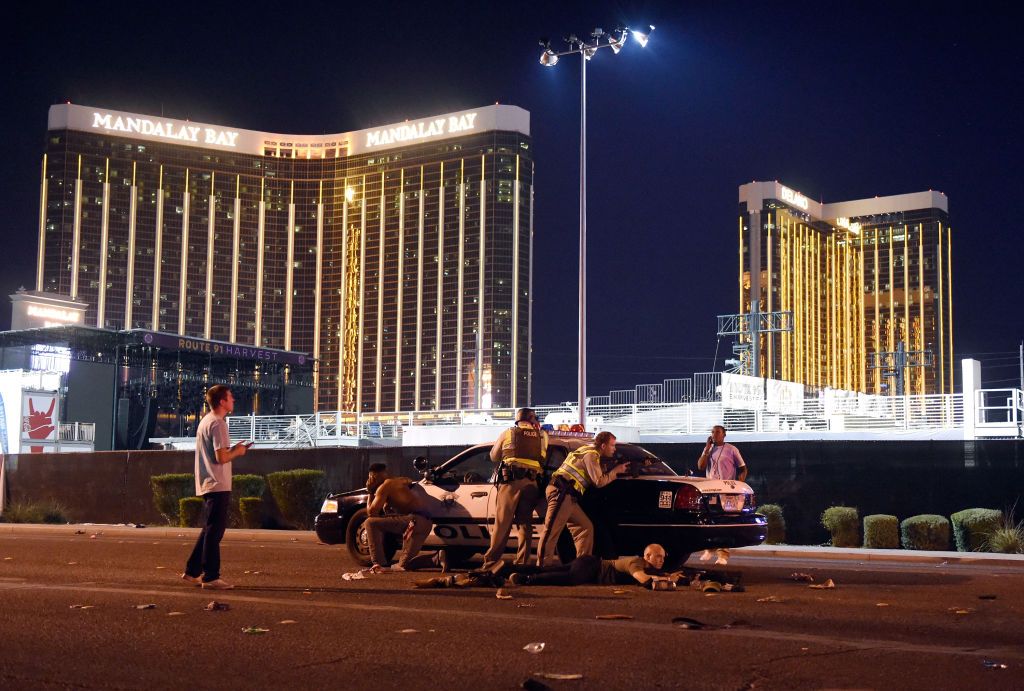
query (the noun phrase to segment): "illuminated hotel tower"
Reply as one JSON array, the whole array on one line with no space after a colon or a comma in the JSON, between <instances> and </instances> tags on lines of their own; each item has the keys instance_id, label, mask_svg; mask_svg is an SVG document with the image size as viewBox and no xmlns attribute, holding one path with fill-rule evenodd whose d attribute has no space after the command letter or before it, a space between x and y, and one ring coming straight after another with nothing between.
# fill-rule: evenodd
<instances>
[{"instance_id":1,"label":"illuminated hotel tower","mask_svg":"<svg viewBox=\"0 0 1024 691\"><path fill-rule=\"evenodd\" d=\"M317 408L322 410L401 411L515 406L530 403L530 347L533 169L528 112L515 106L496 105L353 132L329 135L283 135L64 104L52 106L42 164L37 290L65 294L89 304L86 324L109 329L142 329L307 353L317 359Z\"/></svg>"},{"instance_id":2,"label":"illuminated hotel tower","mask_svg":"<svg viewBox=\"0 0 1024 691\"><path fill-rule=\"evenodd\" d=\"M934 366L906 368L906 394L953 393L953 348L951 242L946 195L933 191L821 204L777 182L752 182L739 187L739 312L749 313L756 298L761 312L792 311L793 331L760 335L760 371L771 377L818 387L830 387L874 393L892 393L892 379L885 379L883 369L870 368L870 353L894 353L901 343L906 351L931 351Z\"/></svg>"}]
</instances>

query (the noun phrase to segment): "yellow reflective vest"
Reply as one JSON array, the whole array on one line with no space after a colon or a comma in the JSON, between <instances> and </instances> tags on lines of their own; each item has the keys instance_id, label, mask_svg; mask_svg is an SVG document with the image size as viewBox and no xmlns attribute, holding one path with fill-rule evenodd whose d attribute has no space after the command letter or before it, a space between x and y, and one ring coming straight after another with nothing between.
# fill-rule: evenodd
<instances>
[{"instance_id":1,"label":"yellow reflective vest","mask_svg":"<svg viewBox=\"0 0 1024 691\"><path fill-rule=\"evenodd\" d=\"M587 453L596 453L596 448L592 445L584 445L571 452L559 468L553 473L552 477L560 477L569 482L581 495L593 484L584 462Z\"/></svg>"}]
</instances>

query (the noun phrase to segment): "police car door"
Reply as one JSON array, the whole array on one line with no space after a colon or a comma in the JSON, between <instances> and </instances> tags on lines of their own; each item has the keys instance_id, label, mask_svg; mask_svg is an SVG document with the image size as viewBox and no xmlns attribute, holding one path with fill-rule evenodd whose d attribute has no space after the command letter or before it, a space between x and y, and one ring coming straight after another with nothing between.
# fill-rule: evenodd
<instances>
[{"instance_id":1,"label":"police car door","mask_svg":"<svg viewBox=\"0 0 1024 691\"><path fill-rule=\"evenodd\" d=\"M433 535L428 542L460 547L472 548L476 551L485 551L489 545L490 535L487 526L489 504L493 507L495 488L492 480L495 466L489 458L490 446L469 449L441 466L430 483L424 481L423 486L430 497L429 509L434 521Z\"/></svg>"}]
</instances>

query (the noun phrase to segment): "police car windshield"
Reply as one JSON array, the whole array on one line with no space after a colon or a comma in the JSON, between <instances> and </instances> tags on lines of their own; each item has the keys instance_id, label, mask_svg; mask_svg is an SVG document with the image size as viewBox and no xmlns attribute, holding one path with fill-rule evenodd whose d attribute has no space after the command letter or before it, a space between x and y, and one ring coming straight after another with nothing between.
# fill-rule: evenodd
<instances>
[{"instance_id":1,"label":"police car windshield","mask_svg":"<svg viewBox=\"0 0 1024 691\"><path fill-rule=\"evenodd\" d=\"M630 473L646 476L672 476L677 475L667 465L651 453L640 447L628 444L617 444L616 449L615 460L631 461ZM646 466L644 462L651 462Z\"/></svg>"}]
</instances>

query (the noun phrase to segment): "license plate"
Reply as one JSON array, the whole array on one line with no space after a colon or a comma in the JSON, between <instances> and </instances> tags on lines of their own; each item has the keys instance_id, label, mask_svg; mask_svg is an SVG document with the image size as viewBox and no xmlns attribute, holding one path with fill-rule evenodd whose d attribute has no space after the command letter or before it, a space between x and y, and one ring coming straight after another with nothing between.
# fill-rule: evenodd
<instances>
[{"instance_id":1,"label":"license plate","mask_svg":"<svg viewBox=\"0 0 1024 691\"><path fill-rule=\"evenodd\" d=\"M744 495L720 495L722 508L725 511L741 511L744 504Z\"/></svg>"},{"instance_id":2,"label":"license plate","mask_svg":"<svg viewBox=\"0 0 1024 691\"><path fill-rule=\"evenodd\" d=\"M672 508L672 491L662 491L659 495L658 503L658 507L662 509L668 509Z\"/></svg>"}]
</instances>

